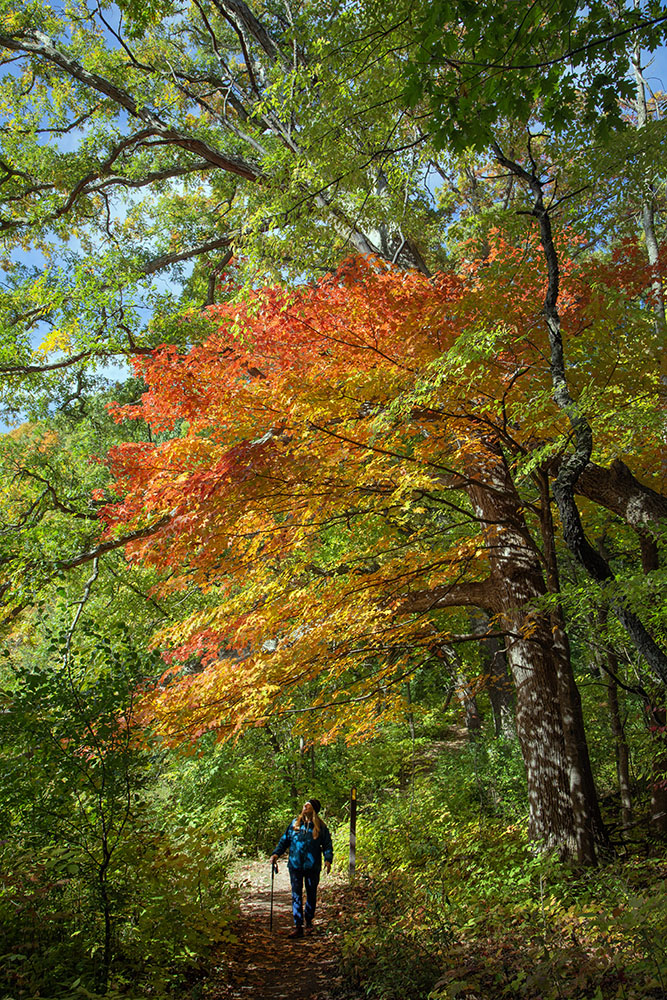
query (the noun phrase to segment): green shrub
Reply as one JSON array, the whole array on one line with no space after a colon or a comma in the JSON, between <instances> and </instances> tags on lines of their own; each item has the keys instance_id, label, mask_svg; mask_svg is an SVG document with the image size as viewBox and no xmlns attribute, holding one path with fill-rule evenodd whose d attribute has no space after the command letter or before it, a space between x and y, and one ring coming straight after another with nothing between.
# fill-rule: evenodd
<instances>
[{"instance_id":1,"label":"green shrub","mask_svg":"<svg viewBox=\"0 0 667 1000\"><path fill-rule=\"evenodd\" d=\"M557 858L530 850L522 824L510 825L479 810L477 818L455 814L439 787L425 780L417 791L418 812L412 806L410 795L385 796L375 808L367 807L359 817L357 847L358 877L352 892L352 905L342 927L343 966L349 982L375 1000L659 1000L667 994L667 863L660 859L618 861L596 871L583 872L561 864ZM338 849L344 853L347 829L337 832ZM461 785L454 785L454 800L461 804Z\"/></svg>"}]
</instances>

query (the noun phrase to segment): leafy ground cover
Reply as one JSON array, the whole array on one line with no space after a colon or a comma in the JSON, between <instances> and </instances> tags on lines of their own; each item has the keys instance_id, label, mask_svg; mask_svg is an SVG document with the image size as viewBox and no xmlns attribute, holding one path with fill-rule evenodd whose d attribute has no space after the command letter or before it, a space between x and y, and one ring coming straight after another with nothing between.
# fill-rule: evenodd
<instances>
[{"instance_id":1,"label":"leafy ground cover","mask_svg":"<svg viewBox=\"0 0 667 1000\"><path fill-rule=\"evenodd\" d=\"M667 952L665 948L665 892L667 865L664 859L647 858L614 862L594 875L583 876L550 860L529 855L518 831L488 824L456 830L451 825L447 852L439 855L418 839L424 816L400 825L406 851L397 856L398 836L391 839L393 859L378 851L368 828L360 870L351 882L344 870L346 854L339 850L339 872L322 883L315 933L294 945L286 937L291 925L289 883L284 867L275 880L273 931L269 926L270 883L265 860L241 863L235 875L242 901L233 944L220 951L214 967L191 984L188 995L233 1000L249 995L267 998L291 997L318 1000L490 1000L613 1000L661 1000L665 995ZM431 832L444 830L436 815ZM376 831L383 841L388 828Z\"/></svg>"},{"instance_id":2,"label":"leafy ground cover","mask_svg":"<svg viewBox=\"0 0 667 1000\"><path fill-rule=\"evenodd\" d=\"M448 848L439 856L425 852L416 860L415 823L403 826L404 852L391 860L375 846L367 857L343 926L343 967L349 981L363 986L367 996L383 1000L498 1000L515 997L524 1000L660 1000L667 986L667 909L665 902L667 867L664 857L616 861L597 872L583 874L530 854L518 830L484 822L457 828L433 816L430 832L440 831Z\"/></svg>"},{"instance_id":3,"label":"leafy ground cover","mask_svg":"<svg viewBox=\"0 0 667 1000\"><path fill-rule=\"evenodd\" d=\"M325 746L293 772L288 756L273 756L261 732L235 747L223 745L173 760L150 795L141 785L117 850L108 882L114 922L114 954L106 995L110 1000L150 998L237 1000L242 996L388 1000L657 1000L664 996L667 973L665 895L667 863L657 844L637 835L632 851L586 872L530 851L524 831L525 790L514 742L467 741L462 727L436 728L426 717L414 742L390 726L382 737L357 747ZM97 997L103 924L92 863L85 867L85 845L72 838L66 851L48 843L48 829L35 828L31 848L5 842L0 890L3 1000L37 996L67 1000ZM276 883L274 931L269 931L270 881L266 859L289 816L289 784L316 788L332 809L327 819L335 833L336 879L323 879L317 934L293 947L285 935L290 926L288 880L283 867ZM357 877L348 883L345 785L351 778L364 790L359 811Z\"/></svg>"}]
</instances>

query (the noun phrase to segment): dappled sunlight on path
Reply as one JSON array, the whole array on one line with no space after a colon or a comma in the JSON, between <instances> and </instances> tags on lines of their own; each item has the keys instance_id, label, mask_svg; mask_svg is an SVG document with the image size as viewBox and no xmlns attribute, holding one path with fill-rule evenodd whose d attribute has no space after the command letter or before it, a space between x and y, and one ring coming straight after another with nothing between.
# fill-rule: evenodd
<instances>
[{"instance_id":1,"label":"dappled sunlight on path","mask_svg":"<svg viewBox=\"0 0 667 1000\"><path fill-rule=\"evenodd\" d=\"M335 930L336 916L344 895L345 881L341 876L323 874L318 893L318 902L313 932L293 942L287 936L292 928L290 883L286 865L281 863L274 885L273 930L269 930L271 885L270 866L267 862L249 862L239 866L232 879L240 889L241 915L234 929L239 939L226 953L219 965L220 983L213 995L223 1000L289 998L293 1000L339 1000L343 997L355 1000L344 992L338 968L337 940Z\"/></svg>"}]
</instances>

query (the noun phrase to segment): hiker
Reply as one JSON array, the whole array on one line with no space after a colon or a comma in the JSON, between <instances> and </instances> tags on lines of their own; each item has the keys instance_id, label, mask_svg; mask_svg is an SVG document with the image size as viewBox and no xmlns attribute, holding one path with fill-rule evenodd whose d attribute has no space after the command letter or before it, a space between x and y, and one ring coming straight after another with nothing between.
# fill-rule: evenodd
<instances>
[{"instance_id":1,"label":"hiker","mask_svg":"<svg viewBox=\"0 0 667 1000\"><path fill-rule=\"evenodd\" d=\"M304 803L301 814L293 820L279 841L270 859L272 864L289 848L288 863L292 892L292 908L294 923L294 929L288 936L293 939L302 937L304 933L303 889L305 884L306 899L305 910L305 925L307 933L311 929L316 906L317 891L323 859L325 870L329 873L333 856L333 850L331 838L328 828L319 817L321 803L314 797Z\"/></svg>"}]
</instances>

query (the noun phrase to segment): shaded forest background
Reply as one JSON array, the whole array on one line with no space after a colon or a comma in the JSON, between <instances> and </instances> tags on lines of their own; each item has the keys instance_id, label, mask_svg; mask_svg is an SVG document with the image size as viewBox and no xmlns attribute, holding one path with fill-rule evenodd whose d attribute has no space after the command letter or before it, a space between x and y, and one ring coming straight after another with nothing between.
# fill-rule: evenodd
<instances>
[{"instance_id":1,"label":"shaded forest background","mask_svg":"<svg viewBox=\"0 0 667 1000\"><path fill-rule=\"evenodd\" d=\"M660 999L667 989L665 898L667 815L664 392L664 96L655 75L667 29L662 3L399 3L308 4L288 0L23 4L0 0L2 73L0 173L2 408L0 744L0 993L2 997L212 996L219 960L233 941L238 902L228 874L239 857L267 856L305 795L320 798L344 870L352 785L359 793L357 877L335 928L346 987L377 998Z\"/></svg>"}]
</instances>

